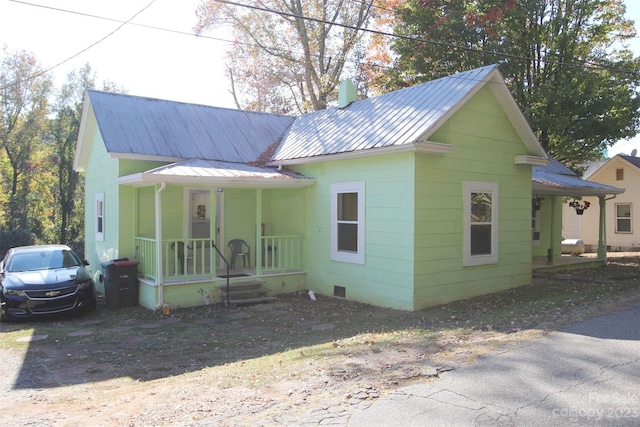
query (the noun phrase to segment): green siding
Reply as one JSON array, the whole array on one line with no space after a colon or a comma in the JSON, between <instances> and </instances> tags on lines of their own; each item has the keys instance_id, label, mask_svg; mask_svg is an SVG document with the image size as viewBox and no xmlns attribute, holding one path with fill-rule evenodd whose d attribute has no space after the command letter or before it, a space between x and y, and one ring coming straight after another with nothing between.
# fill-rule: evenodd
<instances>
[{"instance_id":1,"label":"green siding","mask_svg":"<svg viewBox=\"0 0 640 427\"><path fill-rule=\"evenodd\" d=\"M161 194L162 202L162 236L164 240L171 239L179 239L187 237L185 231L184 206L184 191L182 186L168 185Z\"/></svg>"},{"instance_id":2,"label":"green siding","mask_svg":"<svg viewBox=\"0 0 640 427\"><path fill-rule=\"evenodd\" d=\"M111 159L107 153L101 135L94 125L88 163L90 165L85 173L85 256L90 264L88 269L95 279L98 290L103 292L104 288L101 279L101 263L113 259L120 257L120 235L119 231L120 221L119 217L120 211L120 206L118 187L115 183L118 173L118 167L117 160ZM98 241L95 234L96 224L95 196L100 193L104 193L104 241Z\"/></svg>"},{"instance_id":3,"label":"green siding","mask_svg":"<svg viewBox=\"0 0 640 427\"><path fill-rule=\"evenodd\" d=\"M452 152L445 154L410 153L332 161L298 166L297 170L316 179L316 184L307 190L306 262L309 288L321 294L333 295L334 286L344 286L347 298L378 305L411 310L530 283L531 276L531 166L514 164L514 157L528 153L489 88L484 87L430 137L430 141L453 144ZM499 260L497 264L463 268L463 184L466 180L499 183ZM330 184L347 181L366 181L365 265L330 261Z\"/></svg>"},{"instance_id":4,"label":"green siding","mask_svg":"<svg viewBox=\"0 0 640 427\"><path fill-rule=\"evenodd\" d=\"M265 224L265 233L272 235L304 235L306 223L305 198L305 189L294 189L292 190L267 190L263 191L263 221Z\"/></svg>"},{"instance_id":5,"label":"green siding","mask_svg":"<svg viewBox=\"0 0 640 427\"><path fill-rule=\"evenodd\" d=\"M155 189L152 187L144 187L139 189L138 190L138 206L137 210L138 216L138 234L140 237L151 238L155 238Z\"/></svg>"},{"instance_id":6,"label":"green siding","mask_svg":"<svg viewBox=\"0 0 640 427\"><path fill-rule=\"evenodd\" d=\"M309 164L299 168L301 172L316 179L316 184L307 190L307 224L305 236L305 263L307 271L307 287L321 294L333 295L334 286L345 287L347 298L368 303L405 309L411 309L413 278L413 227L414 203L412 195L414 190L412 153L386 156L334 161L320 164ZM365 265L360 265L334 261L330 261L330 205L331 183L361 181L366 181L365 196Z\"/></svg>"},{"instance_id":7,"label":"green siding","mask_svg":"<svg viewBox=\"0 0 640 427\"><path fill-rule=\"evenodd\" d=\"M452 144L453 148L448 155L417 154L416 159L416 199L415 294L414 308L421 308L530 283L531 269L531 227L530 222L531 200L531 166L514 164L514 156L526 154L525 148L497 103L490 89L485 87L445 123L429 140ZM499 259L497 264L463 268L463 184L466 180L499 183Z\"/></svg>"},{"instance_id":8,"label":"green siding","mask_svg":"<svg viewBox=\"0 0 640 427\"><path fill-rule=\"evenodd\" d=\"M224 246L221 250L227 259L231 261L231 252L228 246L228 242L233 239L243 239L252 247L251 258L251 265L255 265L256 223L256 208L257 198L255 189L239 189L231 188L225 189L224 204Z\"/></svg>"}]
</instances>

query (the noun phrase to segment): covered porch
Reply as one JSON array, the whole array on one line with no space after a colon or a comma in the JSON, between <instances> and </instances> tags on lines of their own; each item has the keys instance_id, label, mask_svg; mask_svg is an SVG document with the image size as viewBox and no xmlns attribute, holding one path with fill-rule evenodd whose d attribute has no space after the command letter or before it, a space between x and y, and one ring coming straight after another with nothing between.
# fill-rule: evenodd
<instances>
[{"instance_id":1,"label":"covered porch","mask_svg":"<svg viewBox=\"0 0 640 427\"><path fill-rule=\"evenodd\" d=\"M305 202L305 188L315 181L296 174L263 167L192 160L161 167L139 174L121 177L118 183L134 188L132 193L134 218L132 241L138 265L138 273L140 286L139 299L141 305L154 309L167 305L185 307L224 301L222 284L253 284L259 287L259 293L278 293L295 291L305 286L304 260Z\"/></svg>"},{"instance_id":2,"label":"covered porch","mask_svg":"<svg viewBox=\"0 0 640 427\"><path fill-rule=\"evenodd\" d=\"M605 208L607 201L624 192L624 189L601 184L584 180L571 170L551 157L548 164L543 166L534 166L532 173L532 216L533 250L532 267L533 271L557 271L602 266L606 264L606 212ZM563 254L562 247L562 218L563 204L569 200L578 200L586 196L594 196L598 198L598 205L591 208L587 214L592 215L598 215L598 245L596 254L587 257ZM576 214L581 215L585 214L584 210L576 208Z\"/></svg>"}]
</instances>

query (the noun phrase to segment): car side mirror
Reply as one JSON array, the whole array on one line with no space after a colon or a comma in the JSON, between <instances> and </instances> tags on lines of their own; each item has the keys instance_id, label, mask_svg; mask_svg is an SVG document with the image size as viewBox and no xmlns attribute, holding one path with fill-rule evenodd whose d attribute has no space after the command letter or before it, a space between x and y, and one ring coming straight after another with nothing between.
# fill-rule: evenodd
<instances>
[{"instance_id":1,"label":"car side mirror","mask_svg":"<svg viewBox=\"0 0 640 427\"><path fill-rule=\"evenodd\" d=\"M88 266L91 264L85 259L84 260L83 258L82 263L84 266Z\"/></svg>"}]
</instances>

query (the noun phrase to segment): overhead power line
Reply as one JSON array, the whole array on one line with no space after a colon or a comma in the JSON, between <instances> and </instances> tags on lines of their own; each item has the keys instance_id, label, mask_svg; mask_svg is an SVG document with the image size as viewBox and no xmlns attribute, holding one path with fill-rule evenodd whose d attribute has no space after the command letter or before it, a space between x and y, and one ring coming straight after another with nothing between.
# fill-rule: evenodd
<instances>
[{"instance_id":1,"label":"overhead power line","mask_svg":"<svg viewBox=\"0 0 640 427\"><path fill-rule=\"evenodd\" d=\"M19 81L13 82L0 88L5 89L13 85L21 83L47 73L77 57L101 43L127 25L129 25L188 36L194 36L229 43L244 45L251 45L250 43L240 42L236 40L232 40L197 34L190 32L130 22L151 6L156 0L152 1L126 21L97 15L18 0L9 0L11 2L97 19L120 23L118 27L103 37L75 54L40 72ZM529 57L479 49L415 37L400 35L384 31L354 26L296 14L253 5L244 4L229 0L212 0L219 3L275 14L285 17L301 19L319 23L327 24L357 31L416 42L425 43L457 50L461 50L479 54L491 55L504 58L531 61ZM543 59L542 62L549 64L577 67L582 67L586 66L593 69L599 69L627 74L627 70L613 68L591 61L573 59L579 63ZM394 68L376 64L371 66L386 68Z\"/></svg>"},{"instance_id":2,"label":"overhead power line","mask_svg":"<svg viewBox=\"0 0 640 427\"><path fill-rule=\"evenodd\" d=\"M117 32L135 18L151 6L157 0L152 0L151 2L141 9L126 21L118 21L122 24L98 40L75 54L52 66L35 74L20 80L8 84L0 88L0 90L4 90L12 86L26 82L47 73L86 52L102 42ZM81 15L86 15L81 13L54 8L46 6L41 6L49 9L53 9ZM9 0L16 3L21 3L34 6L40 6L17 0Z\"/></svg>"},{"instance_id":3,"label":"overhead power line","mask_svg":"<svg viewBox=\"0 0 640 427\"><path fill-rule=\"evenodd\" d=\"M462 46L415 37L400 35L379 30L357 27L350 25L337 22L332 22L317 18L300 15L294 13L281 11L253 5L244 4L229 0L212 0L219 3L266 12L292 18L296 18L321 23L383 36L417 42L425 43L448 48L482 54L487 54L510 59L516 59L529 61L533 61L533 58L517 55L479 49ZM590 68L618 72L628 74L627 70L618 69L606 66L593 61L581 60L573 59L579 64L562 61L542 60L546 64L580 67L586 66Z\"/></svg>"}]
</instances>

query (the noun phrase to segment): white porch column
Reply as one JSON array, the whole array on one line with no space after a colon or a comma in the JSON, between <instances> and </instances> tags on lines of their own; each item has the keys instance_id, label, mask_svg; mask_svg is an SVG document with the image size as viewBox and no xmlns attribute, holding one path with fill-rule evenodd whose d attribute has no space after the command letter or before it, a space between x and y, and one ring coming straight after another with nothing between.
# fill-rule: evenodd
<instances>
[{"instance_id":1,"label":"white porch column","mask_svg":"<svg viewBox=\"0 0 640 427\"><path fill-rule=\"evenodd\" d=\"M163 288L163 266L162 262L163 258L163 250L162 243L163 239L162 228L162 199L161 194L166 187L166 183L163 182L156 190L155 195L155 223L156 245L156 267L157 273L156 284L158 289L157 292L157 298L158 302L155 309L161 309L164 303Z\"/></svg>"},{"instance_id":2,"label":"white porch column","mask_svg":"<svg viewBox=\"0 0 640 427\"><path fill-rule=\"evenodd\" d=\"M257 239L255 247L256 259L256 274L261 276L262 272L262 208L262 189L258 188L256 191L256 233Z\"/></svg>"}]
</instances>

